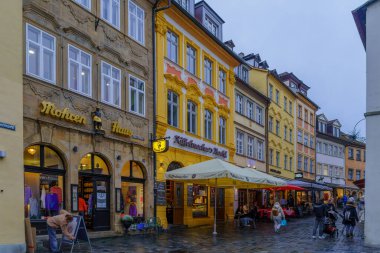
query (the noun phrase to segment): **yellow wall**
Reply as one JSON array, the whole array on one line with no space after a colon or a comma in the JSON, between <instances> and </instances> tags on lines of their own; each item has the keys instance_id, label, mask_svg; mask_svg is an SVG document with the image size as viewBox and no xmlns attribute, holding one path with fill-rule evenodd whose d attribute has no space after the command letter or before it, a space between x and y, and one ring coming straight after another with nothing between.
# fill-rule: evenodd
<instances>
[{"instance_id":1,"label":"yellow wall","mask_svg":"<svg viewBox=\"0 0 380 253\"><path fill-rule=\"evenodd\" d=\"M294 118L296 110L295 94L289 90L286 86L266 70L258 69L255 68L250 71L250 81L253 83L254 87L264 94L270 97L269 90L269 85L272 85L273 89L271 102L269 106L268 115L268 121L271 116L273 119L273 131L271 132L269 128L269 123L267 122L269 131L268 136L268 155L269 173L276 176L290 179L294 179L294 173L296 166L295 143L296 133L295 120ZM276 152L280 152L279 161L279 166L276 166ZM273 164L270 164L270 150L273 149ZM276 133L276 119L280 124L278 136ZM284 95L287 99L287 111L284 110ZM278 105L276 102L276 90L279 90L279 100ZM287 139L284 138L284 126L287 126ZM284 160L285 155L287 155L287 169L285 169ZM289 110L289 102L292 102L292 114ZM289 129L292 129L292 138L290 139ZM290 158L292 158L292 165L290 169ZM280 172L280 173L273 172L275 171Z\"/></svg>"},{"instance_id":2,"label":"yellow wall","mask_svg":"<svg viewBox=\"0 0 380 253\"><path fill-rule=\"evenodd\" d=\"M233 69L239 64L236 60L186 17L173 7L158 14L156 19L157 73L157 137L166 136L168 128L173 132L179 133L227 150L229 155L229 161L233 161L235 152L234 125L234 85L235 81ZM157 181L165 181L164 176L169 164L174 161L186 166L213 158L176 148L170 147L166 153L157 154ZM185 183L184 200L184 225L194 226L213 223L213 208L209 206L208 213L208 218L192 218L192 207L187 207L187 188ZM168 126L167 103L168 89L179 95L179 122L178 127ZM178 62L174 63L167 58L167 35L168 29L178 36ZM187 132L187 105L188 99L197 104L197 130L195 134ZM196 73L192 74L187 71L186 47L187 43L197 50ZM204 113L206 109L213 113L212 124L212 140L205 139L204 128ZM204 60L206 58L212 61L213 72L211 85L207 85L203 80ZM219 117L226 118L226 144L219 144ZM218 76L220 68L226 72L226 94L219 93L219 80ZM166 206L157 206L157 215L161 220L164 226L167 227L166 212ZM229 203L226 209L230 216L233 215L233 191L226 190L226 205L232 198L232 204ZM227 106L222 100L228 101Z\"/></svg>"},{"instance_id":3,"label":"yellow wall","mask_svg":"<svg viewBox=\"0 0 380 253\"><path fill-rule=\"evenodd\" d=\"M25 242L23 202L24 197L23 186L23 98L22 71L22 55L23 51L22 42L22 1L6 0L0 1L0 32L1 36L0 45L0 85L1 89L0 96L0 122L12 124L16 126L16 131L12 131L0 128L0 150L8 152L5 158L0 158L0 226L0 252L21 252Z\"/></svg>"}]
</instances>

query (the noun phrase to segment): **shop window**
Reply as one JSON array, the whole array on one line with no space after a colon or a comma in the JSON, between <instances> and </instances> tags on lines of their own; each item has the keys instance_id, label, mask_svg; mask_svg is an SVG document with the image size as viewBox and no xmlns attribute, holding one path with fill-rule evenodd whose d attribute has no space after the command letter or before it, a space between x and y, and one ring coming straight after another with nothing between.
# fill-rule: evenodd
<instances>
[{"instance_id":1,"label":"shop window","mask_svg":"<svg viewBox=\"0 0 380 253\"><path fill-rule=\"evenodd\" d=\"M109 172L108 167L104 160L102 158L95 154L87 154L82 158L78 169L80 173L81 172L86 173L91 173L105 175L109 175Z\"/></svg>"},{"instance_id":2,"label":"shop window","mask_svg":"<svg viewBox=\"0 0 380 253\"><path fill-rule=\"evenodd\" d=\"M64 175L65 173L63 161L56 151L46 146L40 145L34 145L25 149L24 154L24 208L25 216L34 220L44 219L47 216L57 215L61 209L64 208Z\"/></svg>"},{"instance_id":3,"label":"shop window","mask_svg":"<svg viewBox=\"0 0 380 253\"><path fill-rule=\"evenodd\" d=\"M194 218L199 217L207 217L208 215L208 187L205 185L195 185L194 183L193 188L193 206L192 213Z\"/></svg>"},{"instance_id":4,"label":"shop window","mask_svg":"<svg viewBox=\"0 0 380 253\"><path fill-rule=\"evenodd\" d=\"M122 201L124 213L129 215L133 217L144 217L144 174L143 170L140 165L140 164L133 161L128 161L123 167L121 171L121 178L122 182L121 186L122 190Z\"/></svg>"}]
</instances>

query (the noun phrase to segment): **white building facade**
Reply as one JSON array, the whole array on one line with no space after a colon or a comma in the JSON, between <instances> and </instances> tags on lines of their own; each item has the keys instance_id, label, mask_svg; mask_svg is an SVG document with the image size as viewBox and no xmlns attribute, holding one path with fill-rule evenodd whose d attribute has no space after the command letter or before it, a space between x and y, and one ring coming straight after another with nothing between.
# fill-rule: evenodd
<instances>
[{"instance_id":1,"label":"white building facade","mask_svg":"<svg viewBox=\"0 0 380 253\"><path fill-rule=\"evenodd\" d=\"M366 166L366 174L365 178L366 190L365 201L366 205L365 212L365 240L366 244L374 246L380 246L379 227L380 229L380 215L378 215L380 208L380 203L378 200L378 194L380 191L380 170L378 165L378 161L380 152L380 133L379 129L380 121L380 67L380 0L371 0L353 11L353 15L361 38L366 51L367 78L366 91L366 140L367 153Z\"/></svg>"}]
</instances>

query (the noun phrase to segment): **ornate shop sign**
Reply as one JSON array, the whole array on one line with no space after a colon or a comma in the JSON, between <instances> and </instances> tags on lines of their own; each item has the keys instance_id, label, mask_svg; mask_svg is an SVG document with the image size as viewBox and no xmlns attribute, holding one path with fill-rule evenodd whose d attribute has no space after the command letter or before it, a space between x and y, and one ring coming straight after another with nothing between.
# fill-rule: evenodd
<instances>
[{"instance_id":1,"label":"ornate shop sign","mask_svg":"<svg viewBox=\"0 0 380 253\"><path fill-rule=\"evenodd\" d=\"M212 157L218 157L224 159L228 159L228 151L227 149L199 139L168 129L166 133L166 137L170 137L170 146L186 150L192 152Z\"/></svg>"},{"instance_id":2,"label":"ornate shop sign","mask_svg":"<svg viewBox=\"0 0 380 253\"><path fill-rule=\"evenodd\" d=\"M120 122L114 121L116 122L112 122L112 126L111 131L112 133L121 135L126 137L130 137L134 134L133 133L130 129L124 128L121 127L119 123Z\"/></svg>"},{"instance_id":3,"label":"ornate shop sign","mask_svg":"<svg viewBox=\"0 0 380 253\"><path fill-rule=\"evenodd\" d=\"M44 101L41 104L42 108L40 112L42 114L48 115L52 117L67 121L72 123L79 124L86 124L86 120L85 117L71 113L69 109L70 108L58 109L57 109L55 104L50 102Z\"/></svg>"},{"instance_id":4,"label":"ornate shop sign","mask_svg":"<svg viewBox=\"0 0 380 253\"><path fill-rule=\"evenodd\" d=\"M166 152L169 148L169 144L168 140L164 139L161 139L153 141L152 146L154 152L157 153L161 153Z\"/></svg>"}]
</instances>

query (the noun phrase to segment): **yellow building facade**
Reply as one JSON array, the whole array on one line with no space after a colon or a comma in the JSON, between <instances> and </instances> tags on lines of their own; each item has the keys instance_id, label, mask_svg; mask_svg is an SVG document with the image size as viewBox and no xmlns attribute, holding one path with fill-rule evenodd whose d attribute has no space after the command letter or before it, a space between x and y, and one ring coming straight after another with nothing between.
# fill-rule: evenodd
<instances>
[{"instance_id":1,"label":"yellow building facade","mask_svg":"<svg viewBox=\"0 0 380 253\"><path fill-rule=\"evenodd\" d=\"M250 80L259 91L268 96L271 101L268 111L268 120L267 124L268 128L268 173L281 178L290 179L294 179L295 164L296 160L295 149L295 137L296 131L294 115L295 111L295 102L296 98L294 92L282 82L280 80L277 73L265 69L253 68L250 72Z\"/></svg>"},{"instance_id":2,"label":"yellow building facade","mask_svg":"<svg viewBox=\"0 0 380 253\"><path fill-rule=\"evenodd\" d=\"M0 197L0 252L13 252L11 253L25 252L25 245L24 212L23 203L24 195L23 188L24 184L23 179L23 92L22 69L22 1L6 0L0 2L0 31L2 35L0 42L0 84L1 88L0 97Z\"/></svg>"},{"instance_id":3,"label":"yellow building facade","mask_svg":"<svg viewBox=\"0 0 380 253\"><path fill-rule=\"evenodd\" d=\"M168 151L157 155L157 215L166 228L169 224L194 226L208 224L212 224L214 217L213 197L216 190L206 185L183 184L165 180L164 174L168 171L215 158L219 158L228 161L233 161L235 152L234 127L234 84L235 80L233 69L239 64L238 58L204 27L191 13L185 15L182 7L172 1L172 7L158 14L156 18L157 76L157 137L169 137L170 147ZM227 204L233 202L234 195L232 190L226 190L220 189L218 194L223 200L218 202L218 211L221 215L220 219L224 219L228 216L233 217L233 205Z\"/></svg>"}]
</instances>

